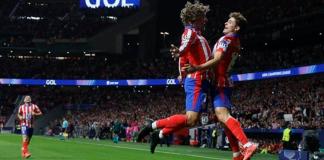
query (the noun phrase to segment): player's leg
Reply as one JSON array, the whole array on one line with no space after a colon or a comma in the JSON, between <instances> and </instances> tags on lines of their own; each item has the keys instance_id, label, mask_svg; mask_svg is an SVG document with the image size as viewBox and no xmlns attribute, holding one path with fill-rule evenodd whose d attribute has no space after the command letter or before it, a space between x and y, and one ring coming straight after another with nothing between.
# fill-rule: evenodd
<instances>
[{"instance_id":1,"label":"player's leg","mask_svg":"<svg viewBox=\"0 0 324 160\"><path fill-rule=\"evenodd\" d=\"M196 93L196 97L199 97L198 96L201 89L196 84L195 80L190 78L186 78L185 81L186 103L186 108L187 112L186 115L182 114L179 114L173 115L167 118L158 120L153 122L148 122L147 126L139 132L138 141L140 141L151 132L155 129L162 129L160 134L159 132L159 135L168 135L172 133L180 128L186 127L188 125L193 125L194 121L195 121L195 117L198 117L198 113L194 113L197 111L193 110L194 109L193 105L198 104L198 103L193 101L196 100L197 102L197 98L195 100L194 98Z\"/></svg>"},{"instance_id":2,"label":"player's leg","mask_svg":"<svg viewBox=\"0 0 324 160\"><path fill-rule=\"evenodd\" d=\"M22 150L22 155L23 157L25 152L26 152L27 145L26 141L27 143L27 135L26 126L21 126L21 130L22 140L22 145L21 152Z\"/></svg>"},{"instance_id":3,"label":"player's leg","mask_svg":"<svg viewBox=\"0 0 324 160\"><path fill-rule=\"evenodd\" d=\"M29 149L29 146L31 139L33 135L33 128L29 128L28 126L27 131L27 152L25 154L25 158L27 158L31 157L31 152L30 154L28 147Z\"/></svg>"},{"instance_id":4,"label":"player's leg","mask_svg":"<svg viewBox=\"0 0 324 160\"><path fill-rule=\"evenodd\" d=\"M151 152L154 153L155 148L158 143L158 140L163 138L176 131L185 127L190 127L195 125L198 121L200 112L202 109L203 104L206 103L207 94L203 88L201 81L197 81L194 79L186 78L185 84L186 100L186 115L177 115L161 120L159 120L153 123L152 126L153 129L157 129L162 128L159 132L160 133L153 133L152 135L151 148Z\"/></svg>"},{"instance_id":5,"label":"player's leg","mask_svg":"<svg viewBox=\"0 0 324 160\"><path fill-rule=\"evenodd\" d=\"M25 158L29 158L31 155L28 150L29 138L28 136L29 132L29 128L25 126L23 126L21 127L22 141L22 157Z\"/></svg>"},{"instance_id":6,"label":"player's leg","mask_svg":"<svg viewBox=\"0 0 324 160\"><path fill-rule=\"evenodd\" d=\"M33 130L34 132L33 128L28 128L28 136L27 134L28 138L28 145L29 145L31 140L33 136Z\"/></svg>"},{"instance_id":7,"label":"player's leg","mask_svg":"<svg viewBox=\"0 0 324 160\"><path fill-rule=\"evenodd\" d=\"M226 136L227 136L231 149L233 153L233 160L242 160L244 158L240 151L239 145L238 141L229 129L225 126L224 127L224 131Z\"/></svg>"},{"instance_id":8,"label":"player's leg","mask_svg":"<svg viewBox=\"0 0 324 160\"><path fill-rule=\"evenodd\" d=\"M225 125L228 129L243 146L244 152L244 156L243 160L246 160L252 156L252 155L255 151L257 147L258 146L254 144L249 142L242 128L241 127L240 122L231 116L228 109L231 107L230 97L231 95L231 89L229 88L217 88L217 93L214 98L214 101L215 113L219 121Z\"/></svg>"},{"instance_id":9,"label":"player's leg","mask_svg":"<svg viewBox=\"0 0 324 160\"><path fill-rule=\"evenodd\" d=\"M24 135L23 136L23 142L22 153L22 157L25 158L29 158L31 155L29 152L28 146L29 140L28 136Z\"/></svg>"},{"instance_id":10,"label":"player's leg","mask_svg":"<svg viewBox=\"0 0 324 160\"><path fill-rule=\"evenodd\" d=\"M190 78L186 78L185 82L186 102L186 115L176 115L160 120L153 122L152 127L154 129L162 129L159 134L161 139L164 135L166 136L175 131L185 127L191 127L195 125L198 121L200 112L204 103L206 103L206 99L207 97L205 89L204 91L205 83L203 86L201 81L194 79Z\"/></svg>"}]
</instances>

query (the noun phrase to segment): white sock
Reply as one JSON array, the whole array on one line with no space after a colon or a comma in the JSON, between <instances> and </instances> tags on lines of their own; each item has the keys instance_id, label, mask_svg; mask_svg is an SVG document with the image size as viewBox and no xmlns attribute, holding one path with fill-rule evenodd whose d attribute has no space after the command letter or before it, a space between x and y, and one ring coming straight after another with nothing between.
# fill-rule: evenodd
<instances>
[{"instance_id":1,"label":"white sock","mask_svg":"<svg viewBox=\"0 0 324 160\"><path fill-rule=\"evenodd\" d=\"M249 147L253 144L250 142L249 142L244 145L242 146L245 148Z\"/></svg>"},{"instance_id":2,"label":"white sock","mask_svg":"<svg viewBox=\"0 0 324 160\"><path fill-rule=\"evenodd\" d=\"M233 152L233 158L240 156L242 154L239 152Z\"/></svg>"},{"instance_id":3,"label":"white sock","mask_svg":"<svg viewBox=\"0 0 324 160\"><path fill-rule=\"evenodd\" d=\"M160 130L159 134L159 138L162 139L164 137L163 132L163 130Z\"/></svg>"},{"instance_id":4,"label":"white sock","mask_svg":"<svg viewBox=\"0 0 324 160\"><path fill-rule=\"evenodd\" d=\"M157 125L155 120L152 124L152 129L157 129Z\"/></svg>"}]
</instances>

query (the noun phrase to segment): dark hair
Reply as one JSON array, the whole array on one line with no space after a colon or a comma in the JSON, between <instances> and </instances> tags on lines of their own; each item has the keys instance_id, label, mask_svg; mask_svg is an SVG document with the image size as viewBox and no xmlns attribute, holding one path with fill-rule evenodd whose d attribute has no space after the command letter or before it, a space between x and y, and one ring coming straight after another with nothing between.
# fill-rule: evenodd
<instances>
[{"instance_id":1,"label":"dark hair","mask_svg":"<svg viewBox=\"0 0 324 160\"><path fill-rule=\"evenodd\" d=\"M188 2L186 3L184 8L181 10L180 17L182 21L185 25L193 22L199 18L201 17L205 17L207 12L209 11L209 7L208 5L204 5L201 3L197 1L195 1L195 3Z\"/></svg>"},{"instance_id":2,"label":"dark hair","mask_svg":"<svg viewBox=\"0 0 324 160\"><path fill-rule=\"evenodd\" d=\"M247 24L248 23L246 18L239 12L233 12L229 14L229 18L234 18L236 22L236 23L240 28L239 32L243 32L246 28Z\"/></svg>"}]
</instances>

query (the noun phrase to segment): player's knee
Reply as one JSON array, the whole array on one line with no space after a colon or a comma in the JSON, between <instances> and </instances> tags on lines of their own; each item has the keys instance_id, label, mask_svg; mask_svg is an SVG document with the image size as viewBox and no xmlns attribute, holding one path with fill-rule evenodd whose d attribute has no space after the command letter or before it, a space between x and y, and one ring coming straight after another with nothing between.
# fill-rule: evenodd
<instances>
[{"instance_id":1,"label":"player's knee","mask_svg":"<svg viewBox=\"0 0 324 160\"><path fill-rule=\"evenodd\" d=\"M23 141L25 142L26 141L27 143L28 139L27 137L23 137Z\"/></svg>"},{"instance_id":2,"label":"player's knee","mask_svg":"<svg viewBox=\"0 0 324 160\"><path fill-rule=\"evenodd\" d=\"M188 115L187 116L187 125L188 127L192 127L195 126L195 125L197 121L197 117L196 116Z\"/></svg>"},{"instance_id":3,"label":"player's knee","mask_svg":"<svg viewBox=\"0 0 324 160\"><path fill-rule=\"evenodd\" d=\"M216 112L216 116L219 121L223 123L226 123L227 119L228 121L229 115L229 114L222 112Z\"/></svg>"},{"instance_id":4,"label":"player's knee","mask_svg":"<svg viewBox=\"0 0 324 160\"><path fill-rule=\"evenodd\" d=\"M195 126L196 122L194 121L188 121L187 125L188 127L192 127Z\"/></svg>"},{"instance_id":5,"label":"player's knee","mask_svg":"<svg viewBox=\"0 0 324 160\"><path fill-rule=\"evenodd\" d=\"M187 126L190 127L196 126L195 125L195 121L191 120L193 119L188 119L187 122Z\"/></svg>"}]
</instances>

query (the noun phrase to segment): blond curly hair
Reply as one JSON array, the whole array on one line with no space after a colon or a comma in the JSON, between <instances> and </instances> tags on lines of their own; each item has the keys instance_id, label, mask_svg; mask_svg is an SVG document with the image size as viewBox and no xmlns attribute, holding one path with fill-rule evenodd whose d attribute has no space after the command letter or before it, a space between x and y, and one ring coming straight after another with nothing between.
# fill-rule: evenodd
<instances>
[{"instance_id":1,"label":"blond curly hair","mask_svg":"<svg viewBox=\"0 0 324 160\"><path fill-rule=\"evenodd\" d=\"M184 25L186 25L192 23L198 19L202 17L205 17L207 13L210 9L209 10L209 5L204 5L201 3L197 1L195 1L195 3L188 2L186 3L184 8L181 10L180 17Z\"/></svg>"}]
</instances>

